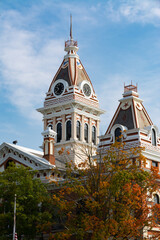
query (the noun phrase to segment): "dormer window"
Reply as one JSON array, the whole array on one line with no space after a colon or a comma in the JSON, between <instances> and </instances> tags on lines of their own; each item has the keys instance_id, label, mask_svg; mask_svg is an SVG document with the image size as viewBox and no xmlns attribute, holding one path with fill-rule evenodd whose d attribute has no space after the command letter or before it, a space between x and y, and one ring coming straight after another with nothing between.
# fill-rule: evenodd
<instances>
[{"instance_id":1,"label":"dormer window","mask_svg":"<svg viewBox=\"0 0 160 240\"><path fill-rule=\"evenodd\" d=\"M152 145L155 146L156 146L156 132L154 128L152 128Z\"/></svg>"},{"instance_id":2,"label":"dormer window","mask_svg":"<svg viewBox=\"0 0 160 240\"><path fill-rule=\"evenodd\" d=\"M117 127L115 130L115 141L120 142L122 141L122 132L121 128Z\"/></svg>"}]
</instances>

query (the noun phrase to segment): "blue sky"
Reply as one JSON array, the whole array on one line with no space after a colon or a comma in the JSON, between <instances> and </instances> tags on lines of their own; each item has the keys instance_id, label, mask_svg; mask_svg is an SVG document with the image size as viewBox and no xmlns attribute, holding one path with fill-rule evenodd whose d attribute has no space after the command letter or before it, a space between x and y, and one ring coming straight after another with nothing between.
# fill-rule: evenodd
<instances>
[{"instance_id":1,"label":"blue sky","mask_svg":"<svg viewBox=\"0 0 160 240\"><path fill-rule=\"evenodd\" d=\"M79 49L78 53L83 64L93 84L99 99L101 108L106 110L106 114L101 118L100 134L104 134L118 104L118 100L122 97L124 82L130 85L131 79L134 84L138 83L138 91L151 118L155 125L160 129L160 36L160 0L154 0L88 0L71 1L67 0L63 1L59 0L2 0L0 3L0 143L18 140L19 145L37 149L42 143L42 138L41 133L43 128L42 117L35 109L41 107L50 83L63 59L64 54L64 43L69 37L69 17L71 12L73 17L73 38L78 41Z\"/></svg>"}]
</instances>

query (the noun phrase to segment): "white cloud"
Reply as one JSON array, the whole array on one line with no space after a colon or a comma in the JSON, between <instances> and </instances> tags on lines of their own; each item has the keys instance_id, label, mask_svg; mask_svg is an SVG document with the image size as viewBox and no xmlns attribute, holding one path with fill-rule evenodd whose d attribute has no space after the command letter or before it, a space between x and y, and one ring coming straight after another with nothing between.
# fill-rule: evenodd
<instances>
[{"instance_id":1,"label":"white cloud","mask_svg":"<svg viewBox=\"0 0 160 240\"><path fill-rule=\"evenodd\" d=\"M16 25L15 23L22 20L23 22L23 17L19 13L12 11L12 15L9 11L9 17L6 17L0 30L1 37L0 38L0 53L1 71L2 77L0 81L7 90L7 96L11 103L17 107L21 113L27 117L32 118L39 118L39 114L35 112L34 108L42 106L44 98L44 91L47 91L52 79L58 68L63 56L63 47L64 41L61 39L45 39L45 42L40 48L39 43L39 39L43 38L40 32L25 30L25 28Z\"/></svg>"},{"instance_id":2,"label":"white cloud","mask_svg":"<svg viewBox=\"0 0 160 240\"><path fill-rule=\"evenodd\" d=\"M53 38L51 41L48 33L43 30L31 28L32 21L35 20L44 8L53 9L58 15L62 16L61 20L64 25L64 20L70 11L72 6L71 4L62 2L56 4L52 2L44 1L43 6L31 8L27 15L14 10L4 11L1 16L0 37L0 51L1 73L3 77L0 81L0 85L4 85L7 90L7 96L11 103L17 107L21 113L30 118L39 118L39 114L34 109L43 105L44 93L48 88L50 83L60 64L64 54L63 48L64 46L64 39ZM130 22L134 22L151 23L156 24L160 23L160 3L155 0L130 0L120 1L110 0L106 7L107 17L115 21L118 21L126 19ZM118 84L130 79L132 79L122 76L118 76L110 76L106 77L106 85L100 90L97 89L97 93L100 92L99 96L102 108L107 109L107 113L102 118L102 128L107 127L106 120L108 124L118 104L117 99L122 96L123 85L120 89ZM85 25L84 22L95 25L97 22L102 24L101 17L104 17L104 5L99 3L86 8L86 5L82 6L78 4L72 8L73 13L75 13L74 22L76 26ZM107 98L107 102L103 102L106 97L106 92L108 93ZM45 25L48 32L50 27ZM100 12L102 16L100 17Z\"/></svg>"},{"instance_id":3,"label":"white cloud","mask_svg":"<svg viewBox=\"0 0 160 240\"><path fill-rule=\"evenodd\" d=\"M0 29L0 65L2 78L0 78L0 84L5 90L5 97L18 109L21 114L30 119L41 119L40 114L35 111L36 108L42 106L44 101L45 93L48 89L51 82L62 61L64 54L64 38L62 39L57 37L57 32L59 27L55 21L55 26L47 25L41 20L39 20L45 11L45 14L54 9L55 13L54 18L56 14L62 15L61 21L65 22L66 15L66 11L70 13L70 11L72 4L68 3L58 3L42 1L42 6L37 6L33 4L29 11L24 13L17 10L2 10L0 17L1 22ZM83 6L80 7L75 5L72 11L76 12L75 21L89 21L90 24L94 23L95 17L91 14L92 10L87 9ZM40 22L43 24L44 28L40 30ZM52 29L52 40L50 33ZM55 32L55 37L53 36L53 32Z\"/></svg>"},{"instance_id":4,"label":"white cloud","mask_svg":"<svg viewBox=\"0 0 160 240\"><path fill-rule=\"evenodd\" d=\"M106 6L106 13L108 17L114 21L120 21L125 19L130 22L147 23L151 23L156 25L160 25L160 2L157 0L131 0L119 1L119 2L111 0L111 1L108 2Z\"/></svg>"}]
</instances>

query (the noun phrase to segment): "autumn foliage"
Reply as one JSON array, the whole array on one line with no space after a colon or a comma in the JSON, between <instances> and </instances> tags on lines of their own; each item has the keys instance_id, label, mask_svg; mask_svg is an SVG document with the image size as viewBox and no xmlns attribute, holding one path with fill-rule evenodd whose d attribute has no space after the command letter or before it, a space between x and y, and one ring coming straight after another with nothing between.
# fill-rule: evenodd
<instances>
[{"instance_id":1,"label":"autumn foliage","mask_svg":"<svg viewBox=\"0 0 160 240\"><path fill-rule=\"evenodd\" d=\"M88 156L88 160L76 167L71 164L67 164L67 178L63 185L53 196L53 200L58 210L59 218L63 227L63 231L51 237L51 239L71 239L78 240L83 239L102 240L117 239L115 240L125 239L145 239L145 230L151 231L154 226L158 224L160 213L160 208L158 204L154 204L153 201L154 195L158 188L157 181L159 177L157 168L153 168L150 172L145 170L145 159L141 153L142 149L139 148L127 149L126 145L120 142L116 142L107 152L99 153L97 159L93 159L91 155ZM150 239L154 239L159 236L155 231ZM144 237L142 238L142 232Z\"/></svg>"}]
</instances>

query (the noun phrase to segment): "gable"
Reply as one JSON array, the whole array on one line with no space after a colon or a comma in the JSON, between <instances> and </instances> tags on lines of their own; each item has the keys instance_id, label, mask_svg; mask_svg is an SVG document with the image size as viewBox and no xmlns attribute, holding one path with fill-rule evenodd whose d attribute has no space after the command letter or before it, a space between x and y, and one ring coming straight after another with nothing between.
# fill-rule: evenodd
<instances>
[{"instance_id":1,"label":"gable","mask_svg":"<svg viewBox=\"0 0 160 240\"><path fill-rule=\"evenodd\" d=\"M0 145L0 171L3 171L5 168L8 161L9 160L11 160L18 164L25 165L23 166L29 167L34 170L50 169L54 168L54 166L50 164L47 160L43 158L38 156L41 152L19 146L12 144L4 143Z\"/></svg>"}]
</instances>

